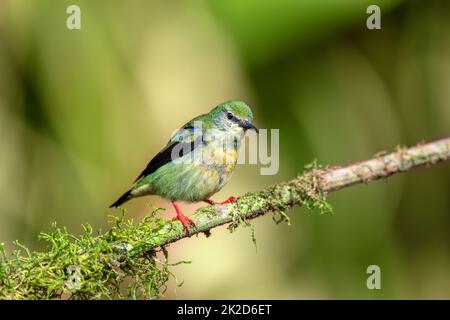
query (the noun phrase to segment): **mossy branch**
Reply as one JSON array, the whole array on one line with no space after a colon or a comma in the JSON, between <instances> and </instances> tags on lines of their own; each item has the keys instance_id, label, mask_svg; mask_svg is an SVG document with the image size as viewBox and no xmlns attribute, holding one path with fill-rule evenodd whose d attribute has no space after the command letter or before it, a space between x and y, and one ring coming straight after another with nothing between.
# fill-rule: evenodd
<instances>
[{"instance_id":1,"label":"mossy branch","mask_svg":"<svg viewBox=\"0 0 450 320\"><path fill-rule=\"evenodd\" d=\"M159 215L158 209L136 225L122 216L113 218L111 229L107 232L94 235L90 225L85 225L85 234L79 237L72 236L65 228L60 228L55 225L52 233L41 233L40 238L49 242L48 250L43 252L32 252L17 242L19 248L8 258L0 245L0 298L9 299L84 298L118 297L145 298L160 297L164 291L166 282L172 274L169 269L166 246L183 238L202 233L209 235L211 229L221 225L230 224L230 231L243 223L247 226L249 220L270 212L278 214L278 221L289 220L283 212L294 206L305 206L309 209L316 209L322 213L331 213L332 209L326 201L326 197L329 193L355 184L366 183L419 167L433 165L450 159L450 137L444 139L410 148L399 148L394 152L389 154L383 153L375 155L372 159L343 167L332 167L322 168L314 164L309 166L305 172L292 180L276 184L257 192L248 193L238 198L236 203L219 206L210 206L198 209L191 217L196 225L188 235L179 221L165 222ZM125 293L121 287L123 282L129 282Z\"/></svg>"},{"instance_id":2,"label":"mossy branch","mask_svg":"<svg viewBox=\"0 0 450 320\"><path fill-rule=\"evenodd\" d=\"M325 199L328 193L356 184L365 183L423 166L428 166L450 159L450 138L440 140L426 144L421 144L408 149L398 147L396 151L390 154L380 153L369 160L342 167L319 168L313 164L305 173L289 181L276 184L258 192L248 193L238 198L237 203L219 207L211 206L199 209L191 217L197 226L187 235L179 222L169 222L163 225L146 239L143 239L143 243L131 251L132 254L159 247L200 232L206 232L215 227L235 221L237 216L241 216L247 219L252 219L270 212L282 212L294 206L299 205L305 206L309 209L317 209L324 214L332 211Z\"/></svg>"}]
</instances>

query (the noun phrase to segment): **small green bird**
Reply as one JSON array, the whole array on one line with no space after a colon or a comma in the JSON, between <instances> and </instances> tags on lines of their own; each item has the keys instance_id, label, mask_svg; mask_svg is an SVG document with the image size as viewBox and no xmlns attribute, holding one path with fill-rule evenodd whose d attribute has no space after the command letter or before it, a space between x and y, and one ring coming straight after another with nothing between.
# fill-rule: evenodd
<instances>
[{"instance_id":1,"label":"small green bird","mask_svg":"<svg viewBox=\"0 0 450 320\"><path fill-rule=\"evenodd\" d=\"M189 223L194 224L192 220L184 216L176 201L195 202L203 201L212 204L217 204L209 198L221 189L230 179L235 167L239 148L246 131L252 129L259 133L257 128L252 124L253 116L251 109L243 101L228 101L218 105L208 113L197 117L188 122L173 135L164 149L157 154L138 177L132 187L109 207L116 207L133 198L148 195L158 195L170 201L175 209L177 215L176 219L180 220L186 230L190 232ZM235 198L231 197L220 204L235 202Z\"/></svg>"}]
</instances>

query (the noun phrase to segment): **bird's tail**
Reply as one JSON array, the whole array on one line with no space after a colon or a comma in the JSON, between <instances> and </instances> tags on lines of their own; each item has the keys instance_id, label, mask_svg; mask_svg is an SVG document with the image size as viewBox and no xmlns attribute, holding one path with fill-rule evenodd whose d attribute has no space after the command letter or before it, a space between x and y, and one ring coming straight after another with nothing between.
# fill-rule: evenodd
<instances>
[{"instance_id":1,"label":"bird's tail","mask_svg":"<svg viewBox=\"0 0 450 320\"><path fill-rule=\"evenodd\" d=\"M111 205L110 204L110 208L115 207L117 207L129 200L134 196L131 194L131 190L130 190L125 193L116 201Z\"/></svg>"}]
</instances>

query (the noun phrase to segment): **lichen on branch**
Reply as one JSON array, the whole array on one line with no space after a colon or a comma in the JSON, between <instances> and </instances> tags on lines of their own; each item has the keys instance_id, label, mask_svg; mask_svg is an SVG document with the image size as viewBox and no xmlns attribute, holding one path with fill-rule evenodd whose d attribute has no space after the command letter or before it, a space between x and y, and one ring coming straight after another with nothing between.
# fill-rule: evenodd
<instances>
[{"instance_id":1,"label":"lichen on branch","mask_svg":"<svg viewBox=\"0 0 450 320\"><path fill-rule=\"evenodd\" d=\"M17 250L8 256L4 250L4 244L0 245L0 299L42 299L63 298L84 299L107 298L159 298L165 293L167 280L175 275L170 271L170 267L187 261L169 264L167 246L171 243L199 233L210 234L210 230L221 225L230 224L230 232L240 225L249 225L249 220L268 213L273 213L275 222L290 221L285 211L295 206L301 206L323 213L332 213L331 207L326 200L326 196L330 193L355 184L366 183L419 167L433 165L450 159L450 137L441 140L408 148L398 148L395 152L388 154L377 154L372 159L343 167L321 167L313 163L300 175L288 181L279 183L257 192L251 192L237 198L237 202L219 206L210 206L198 209L191 217L196 225L188 234L179 221L164 221L160 216L160 209L153 209L150 215L138 223L125 219L124 212L118 217L112 217L110 231L94 234L91 225L84 225L84 234L77 236L70 234L67 230L54 224L50 233L40 233L39 238L47 243L46 251L39 252L31 251L16 241Z\"/></svg>"},{"instance_id":2,"label":"lichen on branch","mask_svg":"<svg viewBox=\"0 0 450 320\"><path fill-rule=\"evenodd\" d=\"M148 299L161 297L165 290L167 281L173 275L169 269L173 264L168 263L168 252L164 246L158 249L148 250L135 255L131 258L128 252L142 237L152 233L153 228L157 228L165 222L157 216L158 209L137 224L130 220L126 220L123 213L118 217L112 217L110 230L105 233L99 233L95 236L90 224L83 225L84 233L80 236L74 236L65 229L53 224L51 232L47 233L42 232L38 238L47 242L47 250L42 252L32 252L17 242L18 249L8 258L4 252L3 243L0 249L0 299L49 299L60 298L83 299L110 298L143 298ZM127 285L123 288L125 281Z\"/></svg>"}]
</instances>

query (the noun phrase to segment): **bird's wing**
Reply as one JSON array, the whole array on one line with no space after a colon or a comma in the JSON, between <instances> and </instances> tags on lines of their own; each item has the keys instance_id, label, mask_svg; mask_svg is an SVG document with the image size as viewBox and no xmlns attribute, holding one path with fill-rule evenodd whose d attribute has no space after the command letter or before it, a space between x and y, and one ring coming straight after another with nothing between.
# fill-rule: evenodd
<instances>
[{"instance_id":1,"label":"bird's wing","mask_svg":"<svg viewBox=\"0 0 450 320\"><path fill-rule=\"evenodd\" d=\"M165 148L161 151L150 161L146 167L137 178L135 182L148 175L154 172L161 167L166 164L172 161L172 152L175 147L180 150L177 154L178 158L192 151L201 144L202 140L202 135L194 134L196 127L194 127L196 121L202 121L204 114L193 119L187 123L176 132L169 141Z\"/></svg>"}]
</instances>

